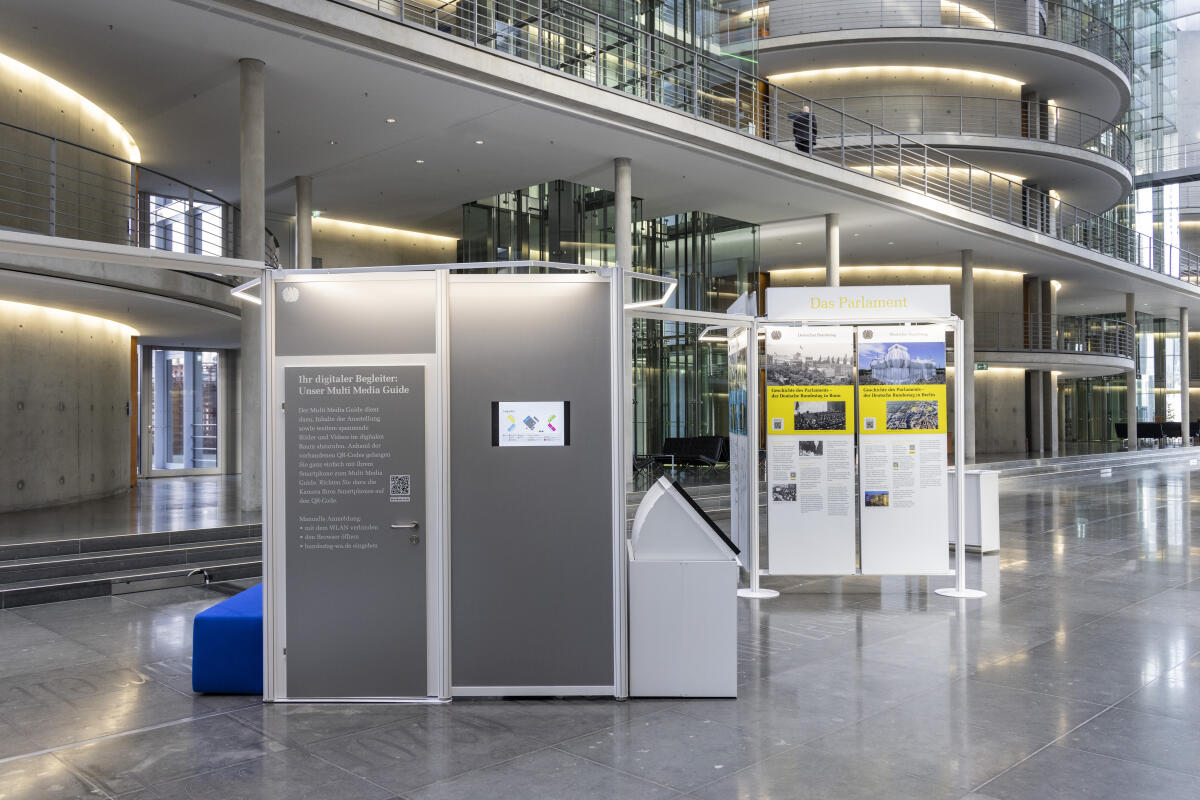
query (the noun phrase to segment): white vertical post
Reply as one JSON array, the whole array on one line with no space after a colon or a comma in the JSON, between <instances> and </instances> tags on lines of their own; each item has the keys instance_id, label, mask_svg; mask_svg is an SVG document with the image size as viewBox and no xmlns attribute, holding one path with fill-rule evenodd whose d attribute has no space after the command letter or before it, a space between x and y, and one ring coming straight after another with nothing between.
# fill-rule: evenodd
<instances>
[{"instance_id":1,"label":"white vertical post","mask_svg":"<svg viewBox=\"0 0 1200 800\"><path fill-rule=\"evenodd\" d=\"M1191 444L1189 430L1191 414L1190 409L1190 358L1189 335L1189 311L1187 307L1181 307L1179 318L1180 340L1180 378L1181 442L1184 447Z\"/></svg>"},{"instance_id":2,"label":"white vertical post","mask_svg":"<svg viewBox=\"0 0 1200 800\"><path fill-rule=\"evenodd\" d=\"M629 325L624 309L627 271L619 264L607 270L610 282L610 402L612 406L611 448L613 461L611 469L613 533L613 666L614 696L619 699L627 699L629 692L627 649L628 637L628 608L626 530L626 509L627 471L631 469L632 453L629 445L627 412L630 397L629 372L626 362L626 331Z\"/></svg>"},{"instance_id":3,"label":"white vertical post","mask_svg":"<svg viewBox=\"0 0 1200 800\"><path fill-rule=\"evenodd\" d=\"M760 584L760 563L761 541L759 498L759 391L758 324L752 321L748 326L747 371L747 431L750 445L747 449L749 506L750 512L750 543L746 561L750 579L750 588L738 589L738 596L753 599L768 599L780 596L778 591L762 588Z\"/></svg>"},{"instance_id":4,"label":"white vertical post","mask_svg":"<svg viewBox=\"0 0 1200 800\"><path fill-rule=\"evenodd\" d=\"M958 598L979 598L987 596L985 592L966 588L965 561L965 496L965 462L963 448L959 445L964 439L964 382L961 378L961 370L963 366L962 352L963 320L956 318L953 323L954 337L954 365L955 439L956 445L954 449L957 532L955 538L956 578L955 587L934 590L939 595Z\"/></svg>"},{"instance_id":5,"label":"white vertical post","mask_svg":"<svg viewBox=\"0 0 1200 800\"><path fill-rule=\"evenodd\" d=\"M1137 374L1138 344L1136 334L1136 294L1130 291L1126 296L1126 321L1129 325L1133 339L1132 355L1134 367L1126 372L1127 378L1126 402L1127 408L1127 451L1136 451L1138 447L1137 425L1138 421L1137 410Z\"/></svg>"},{"instance_id":6,"label":"white vertical post","mask_svg":"<svg viewBox=\"0 0 1200 800\"><path fill-rule=\"evenodd\" d=\"M960 406L956 406L955 415L963 414L965 431L962 439L956 440L956 451L961 442L964 458L974 462L976 458L976 434L975 389L974 369L975 365L974 342L975 315L973 261L973 250L964 249L961 254L961 290L960 313L963 329L961 340L956 342L956 349L961 344L963 352L962 360L964 367L962 374L956 373L955 378L956 383L962 381L964 393L964 403Z\"/></svg>"}]
</instances>

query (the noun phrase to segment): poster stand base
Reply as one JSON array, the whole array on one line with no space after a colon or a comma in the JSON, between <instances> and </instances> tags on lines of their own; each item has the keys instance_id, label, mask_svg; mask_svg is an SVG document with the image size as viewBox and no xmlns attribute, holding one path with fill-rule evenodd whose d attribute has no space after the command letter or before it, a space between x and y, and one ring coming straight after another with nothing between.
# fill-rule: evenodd
<instances>
[{"instance_id":1,"label":"poster stand base","mask_svg":"<svg viewBox=\"0 0 1200 800\"><path fill-rule=\"evenodd\" d=\"M960 589L953 587L936 589L935 593L942 596L957 598L969 598L974 599L986 597L987 593L981 590L969 589Z\"/></svg>"},{"instance_id":2,"label":"poster stand base","mask_svg":"<svg viewBox=\"0 0 1200 800\"><path fill-rule=\"evenodd\" d=\"M778 597L780 594L777 590L765 589L739 588L737 592L738 597L754 599L770 599Z\"/></svg>"}]
</instances>

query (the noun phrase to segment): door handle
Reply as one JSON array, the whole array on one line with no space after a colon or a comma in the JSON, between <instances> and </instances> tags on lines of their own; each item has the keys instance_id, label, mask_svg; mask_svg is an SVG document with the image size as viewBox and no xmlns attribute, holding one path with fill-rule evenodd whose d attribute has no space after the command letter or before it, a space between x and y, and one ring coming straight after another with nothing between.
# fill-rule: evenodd
<instances>
[{"instance_id":1,"label":"door handle","mask_svg":"<svg viewBox=\"0 0 1200 800\"><path fill-rule=\"evenodd\" d=\"M419 523L416 521L412 521L407 523L394 523L389 526L393 529L415 529L419 527Z\"/></svg>"}]
</instances>

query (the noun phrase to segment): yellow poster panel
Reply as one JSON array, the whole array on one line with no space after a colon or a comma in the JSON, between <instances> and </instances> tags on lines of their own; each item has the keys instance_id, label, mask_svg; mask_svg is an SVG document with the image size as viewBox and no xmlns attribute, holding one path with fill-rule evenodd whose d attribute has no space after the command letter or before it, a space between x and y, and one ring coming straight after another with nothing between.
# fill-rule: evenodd
<instances>
[{"instance_id":1,"label":"yellow poster panel","mask_svg":"<svg viewBox=\"0 0 1200 800\"><path fill-rule=\"evenodd\" d=\"M947 433L947 393L945 384L935 385L859 385L859 406L860 434L896 434Z\"/></svg>"},{"instance_id":2,"label":"yellow poster panel","mask_svg":"<svg viewBox=\"0 0 1200 800\"><path fill-rule=\"evenodd\" d=\"M767 432L772 435L821 434L853 434L853 385L801 385L797 386L767 386Z\"/></svg>"}]
</instances>

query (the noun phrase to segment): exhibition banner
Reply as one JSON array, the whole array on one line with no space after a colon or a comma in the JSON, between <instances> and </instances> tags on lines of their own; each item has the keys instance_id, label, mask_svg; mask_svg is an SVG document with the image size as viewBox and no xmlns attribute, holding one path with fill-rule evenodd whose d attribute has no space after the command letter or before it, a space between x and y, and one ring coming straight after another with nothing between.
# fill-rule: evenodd
<instances>
[{"instance_id":1,"label":"exhibition banner","mask_svg":"<svg viewBox=\"0 0 1200 800\"><path fill-rule=\"evenodd\" d=\"M897 285L893 286L797 287L772 287L767 290L767 314L773 320L800 319L812 321L823 320L842 320L859 324L875 321L918 320L950 316L951 311L949 287L945 285Z\"/></svg>"},{"instance_id":2,"label":"exhibition banner","mask_svg":"<svg viewBox=\"0 0 1200 800\"><path fill-rule=\"evenodd\" d=\"M742 553L750 553L752 513L757 513L750 501L750 464L751 440L748 425L748 349L750 338L749 330L741 329L728 338L729 422L731 526L730 537Z\"/></svg>"},{"instance_id":3,"label":"exhibition banner","mask_svg":"<svg viewBox=\"0 0 1200 800\"><path fill-rule=\"evenodd\" d=\"M774 574L853 574L856 569L854 499L854 339L852 327L767 326L765 340L769 571Z\"/></svg>"},{"instance_id":4,"label":"exhibition banner","mask_svg":"<svg viewBox=\"0 0 1200 800\"><path fill-rule=\"evenodd\" d=\"M912 325L858 328L859 492L862 573L869 574L926 574L947 572L947 397L945 327L941 325Z\"/></svg>"}]
</instances>

